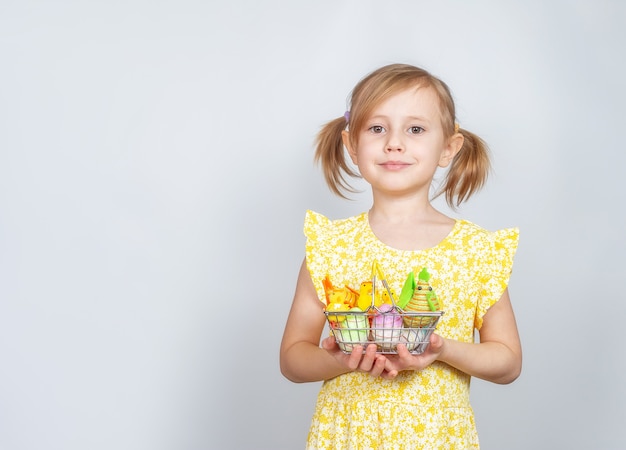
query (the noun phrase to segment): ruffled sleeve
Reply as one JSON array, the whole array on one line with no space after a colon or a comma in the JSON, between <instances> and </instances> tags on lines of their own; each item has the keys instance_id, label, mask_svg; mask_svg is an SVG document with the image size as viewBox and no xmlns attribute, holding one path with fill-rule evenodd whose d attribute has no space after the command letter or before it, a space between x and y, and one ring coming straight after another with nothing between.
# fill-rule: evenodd
<instances>
[{"instance_id":1,"label":"ruffled sleeve","mask_svg":"<svg viewBox=\"0 0 626 450\"><path fill-rule=\"evenodd\" d=\"M324 261L320 256L333 249L326 248L331 241L328 237L331 232L331 220L321 214L308 210L306 213L304 224L304 233L306 237L306 261L308 269L321 302L325 303L325 296L322 281L325 275L324 273L325 267Z\"/></svg>"},{"instance_id":2,"label":"ruffled sleeve","mask_svg":"<svg viewBox=\"0 0 626 450\"><path fill-rule=\"evenodd\" d=\"M481 258L480 280L482 287L475 317L475 327L478 329L482 328L483 318L488 309L496 303L501 297L508 285L509 279L512 272L513 260L518 246L519 236L519 228L508 228L488 234L485 253Z\"/></svg>"}]
</instances>

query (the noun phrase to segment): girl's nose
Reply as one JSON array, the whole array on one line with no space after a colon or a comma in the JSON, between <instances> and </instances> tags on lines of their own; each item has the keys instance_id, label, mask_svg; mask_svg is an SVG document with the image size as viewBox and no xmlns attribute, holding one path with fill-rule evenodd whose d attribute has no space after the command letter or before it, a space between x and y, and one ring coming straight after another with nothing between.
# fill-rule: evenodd
<instances>
[{"instance_id":1,"label":"girl's nose","mask_svg":"<svg viewBox=\"0 0 626 450\"><path fill-rule=\"evenodd\" d=\"M400 132L388 132L388 139L386 143L386 151L389 152L400 151L400 152L404 151L404 146L401 134Z\"/></svg>"}]
</instances>

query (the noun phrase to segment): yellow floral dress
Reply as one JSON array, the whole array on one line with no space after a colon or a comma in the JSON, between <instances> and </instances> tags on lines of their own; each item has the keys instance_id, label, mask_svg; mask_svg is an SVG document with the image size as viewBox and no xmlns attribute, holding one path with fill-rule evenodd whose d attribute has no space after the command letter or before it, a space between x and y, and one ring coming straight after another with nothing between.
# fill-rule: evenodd
<instances>
[{"instance_id":1,"label":"yellow floral dress","mask_svg":"<svg viewBox=\"0 0 626 450\"><path fill-rule=\"evenodd\" d=\"M378 261L392 289L399 293L410 270L417 274L424 266L431 273L430 282L445 311L435 331L441 336L469 343L474 342L474 329L480 329L483 317L489 307L499 300L508 284L519 236L519 229L513 228L490 232L468 221L457 220L450 234L435 247L420 251L403 251L392 248L379 241L370 228L367 213L335 221L309 210L305 219L304 230L306 237L306 262L320 300L325 301L322 279L328 274L334 285L347 285L357 289L362 281L370 279L373 260ZM421 371L402 371L395 380L387 380L356 372L348 373L324 382L319 394L307 441L307 449L479 449L479 444L473 414L469 401L470 376L444 363L436 362Z\"/></svg>"}]
</instances>

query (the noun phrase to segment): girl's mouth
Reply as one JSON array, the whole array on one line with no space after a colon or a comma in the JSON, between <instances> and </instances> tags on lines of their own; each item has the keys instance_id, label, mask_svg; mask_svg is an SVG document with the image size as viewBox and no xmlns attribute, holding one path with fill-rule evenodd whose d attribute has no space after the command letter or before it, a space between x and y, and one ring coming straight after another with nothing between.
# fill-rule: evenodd
<instances>
[{"instance_id":1,"label":"girl's mouth","mask_svg":"<svg viewBox=\"0 0 626 450\"><path fill-rule=\"evenodd\" d=\"M388 161L383 163L380 165L389 170L400 170L405 168L409 166L410 164L404 162L396 161Z\"/></svg>"}]
</instances>

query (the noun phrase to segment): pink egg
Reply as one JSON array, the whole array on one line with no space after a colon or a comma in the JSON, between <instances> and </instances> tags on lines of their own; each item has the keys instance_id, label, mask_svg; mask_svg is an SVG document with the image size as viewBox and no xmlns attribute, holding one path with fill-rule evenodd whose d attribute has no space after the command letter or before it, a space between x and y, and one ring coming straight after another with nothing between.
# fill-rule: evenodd
<instances>
[{"instance_id":1,"label":"pink egg","mask_svg":"<svg viewBox=\"0 0 626 450\"><path fill-rule=\"evenodd\" d=\"M400 338L403 323L401 315L389 304L384 304L379 307L380 312L375 315L372 322L372 333L375 343L384 351L394 351Z\"/></svg>"}]
</instances>

